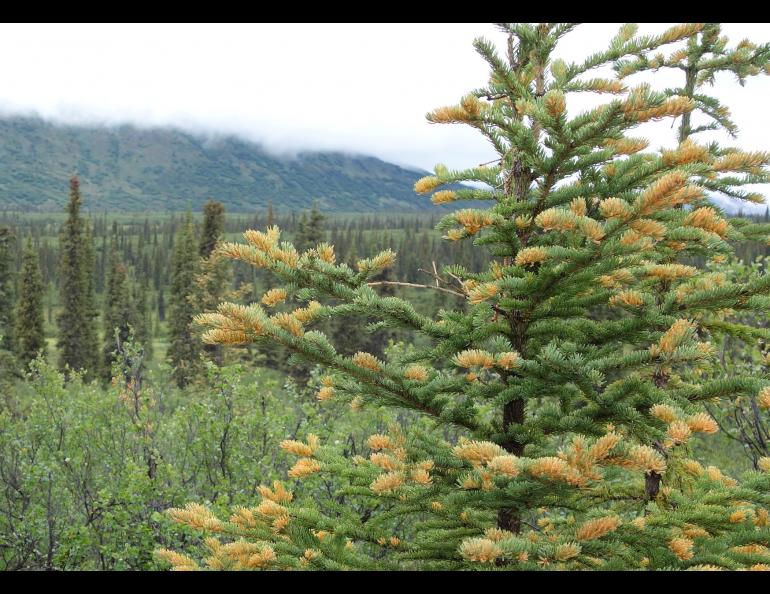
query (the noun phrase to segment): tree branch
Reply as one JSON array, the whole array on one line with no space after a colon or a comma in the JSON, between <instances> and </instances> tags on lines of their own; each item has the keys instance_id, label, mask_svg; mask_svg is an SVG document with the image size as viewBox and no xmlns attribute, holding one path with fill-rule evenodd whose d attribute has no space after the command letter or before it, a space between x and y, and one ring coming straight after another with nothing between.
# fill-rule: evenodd
<instances>
[{"instance_id":1,"label":"tree branch","mask_svg":"<svg viewBox=\"0 0 770 594\"><path fill-rule=\"evenodd\" d=\"M417 288L423 288L437 290L455 295L464 298L467 296L462 293L441 287L429 285L395 281L377 281L367 283L368 286L387 285L401 286Z\"/></svg>"}]
</instances>

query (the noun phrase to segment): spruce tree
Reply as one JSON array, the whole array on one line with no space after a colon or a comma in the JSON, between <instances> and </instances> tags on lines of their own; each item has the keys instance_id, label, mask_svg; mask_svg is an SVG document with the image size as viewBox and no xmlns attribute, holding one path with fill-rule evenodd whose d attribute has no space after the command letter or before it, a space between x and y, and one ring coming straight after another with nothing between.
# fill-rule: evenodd
<instances>
[{"instance_id":1,"label":"spruce tree","mask_svg":"<svg viewBox=\"0 0 770 594\"><path fill-rule=\"evenodd\" d=\"M70 197L67 208L68 218L61 230L59 245L59 276L60 298L59 303L61 310L58 316L59 337L57 343L59 351L59 364L61 369L79 370L84 369L92 375L96 373L98 362L98 349L94 319L96 312L93 294L93 248L87 243L86 224L80 213L82 203L78 178L73 176L70 181Z\"/></svg>"},{"instance_id":2,"label":"spruce tree","mask_svg":"<svg viewBox=\"0 0 770 594\"><path fill-rule=\"evenodd\" d=\"M164 292L162 288L158 291L157 304L158 321L163 323L166 319L166 307L165 303Z\"/></svg>"},{"instance_id":3,"label":"spruce tree","mask_svg":"<svg viewBox=\"0 0 770 594\"><path fill-rule=\"evenodd\" d=\"M314 204L309 214L303 213L300 218L297 227L296 235L293 243L297 249L303 251L312 247L323 241L324 237L324 221L326 217L322 214L315 203Z\"/></svg>"},{"instance_id":4,"label":"spruce tree","mask_svg":"<svg viewBox=\"0 0 770 594\"><path fill-rule=\"evenodd\" d=\"M553 49L574 24L503 24L508 50L502 57L491 42L477 38L474 46L491 67L489 82L452 105L428 113L429 122L468 124L480 132L497 152L497 161L457 172L441 165L414 186L440 204L466 200L489 202L489 208L461 208L444 217L438 225L448 242L469 241L492 257L480 273L455 264L442 268L440 290L464 299L465 307L422 316L406 299L378 295L371 279L396 261L389 249L351 266L337 264L333 246L323 244L302 253L281 239L278 227L244 233L246 243L225 243L222 253L271 272L280 281L258 305L221 304L217 313L198 316L207 343L272 342L326 368L317 398L347 402L353 407L390 406L409 411L409 422L368 438L368 456L345 457L314 435L284 441L280 446L298 459L287 475L311 489L328 476L341 481L339 506L324 510L299 503L282 482L260 487L260 505L238 508L224 521L198 503L168 512L174 520L208 532L209 568L424 569L770 569L770 458L739 480L700 462L695 434L711 435L720 429L703 404L716 398L756 397L759 406L770 410L770 374L708 375L715 341L727 336L753 340L770 338L769 331L740 317L770 308L770 274L760 273L735 281L719 270L736 243L768 238L769 225L728 218L706 199L710 189L759 203L762 197L740 186L770 182L770 154L697 142L690 134L670 149L648 150L647 140L628 135L646 122L678 118L702 108L701 97L595 75L594 69L639 60L675 42L691 48L706 25L680 24L657 35L637 36L635 25L624 25L605 50L573 63L552 59ZM344 357L314 325L322 320L354 312L415 333L421 340L383 360L363 351ZM574 115L567 108L573 93L611 95L595 107ZM198 563L186 555L162 549L158 554L176 569L197 569ZM471 180L487 187L457 186ZM745 51L732 59L751 59Z\"/></svg>"},{"instance_id":5,"label":"spruce tree","mask_svg":"<svg viewBox=\"0 0 770 594\"><path fill-rule=\"evenodd\" d=\"M0 230L0 349L5 350L11 353L15 351L15 322L14 317L15 287L14 260L13 247L15 243L15 237L10 227L2 226Z\"/></svg>"},{"instance_id":6,"label":"spruce tree","mask_svg":"<svg viewBox=\"0 0 770 594\"><path fill-rule=\"evenodd\" d=\"M85 343L94 347L87 350L85 354L87 358L85 368L87 372L85 377L91 379L99 376L102 360L99 354L99 340L98 323L99 311L96 298L96 286L97 276L96 257L90 221L86 220L83 248L84 255L85 297L86 309L88 313L86 326L84 328L84 337Z\"/></svg>"},{"instance_id":7,"label":"spruce tree","mask_svg":"<svg viewBox=\"0 0 770 594\"><path fill-rule=\"evenodd\" d=\"M111 380L113 363L117 360L117 354L120 348L129 338L131 332L130 323L134 318L127 282L127 271L125 266L118 258L118 252L117 237L113 235L110 249L106 289L104 300L104 338L102 376L107 381Z\"/></svg>"},{"instance_id":8,"label":"spruce tree","mask_svg":"<svg viewBox=\"0 0 770 594\"><path fill-rule=\"evenodd\" d=\"M44 324L43 301L44 288L40 271L38 255L34 249L30 237L23 252L22 265L19 286L19 296L17 310L17 346L18 358L25 369L40 353L45 358L47 346L44 333Z\"/></svg>"},{"instance_id":9,"label":"spruce tree","mask_svg":"<svg viewBox=\"0 0 770 594\"><path fill-rule=\"evenodd\" d=\"M177 236L172 257L171 295L169 302L169 344L168 357L172 367L172 377L179 387L184 387L195 379L200 369L200 354L201 348L199 339L195 336L192 324L196 311L192 301L195 290L195 282L199 269L199 251L192 220L192 216L189 212Z\"/></svg>"},{"instance_id":10,"label":"spruce tree","mask_svg":"<svg viewBox=\"0 0 770 594\"><path fill-rule=\"evenodd\" d=\"M224 230L224 217L225 209L223 204L213 200L208 200L204 206L204 219L203 228L199 245L199 253L202 258L208 258L211 254L220 240Z\"/></svg>"},{"instance_id":11,"label":"spruce tree","mask_svg":"<svg viewBox=\"0 0 770 594\"><path fill-rule=\"evenodd\" d=\"M133 332L135 340L139 346L143 349L144 358L151 361L153 351L152 328L152 317L148 305L149 280L146 276L142 276L135 280L132 297L131 316Z\"/></svg>"}]
</instances>

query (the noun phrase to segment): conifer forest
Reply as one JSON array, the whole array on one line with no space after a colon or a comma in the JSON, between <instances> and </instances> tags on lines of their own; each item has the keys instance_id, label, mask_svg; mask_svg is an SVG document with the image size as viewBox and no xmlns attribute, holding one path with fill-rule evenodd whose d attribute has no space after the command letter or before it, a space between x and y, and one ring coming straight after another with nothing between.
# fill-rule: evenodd
<instances>
[{"instance_id":1,"label":"conifer forest","mask_svg":"<svg viewBox=\"0 0 770 594\"><path fill-rule=\"evenodd\" d=\"M770 74L770 42L728 39L719 24L684 23L643 36L633 24L623 25L598 53L557 58L559 46L580 24L499 24L503 45L480 37L466 50L487 66L487 83L428 112L428 123L469 127L493 148L494 161L419 173L393 167L400 207L388 208L387 196L362 196L359 210L349 185L341 207L334 208L335 185L318 192L324 200L229 202L210 189L211 198L171 207L132 193L133 210L103 209L94 197L99 179L72 170L32 208L0 196L0 570L416 570L533 571L770 570L770 209L770 153L746 149L723 90L743 94L747 80ZM665 122L675 141L659 147L645 136L652 123ZM373 180L390 175L368 163ZM665 71L677 85L657 85ZM317 186L338 178L318 173Z\"/></svg>"}]
</instances>

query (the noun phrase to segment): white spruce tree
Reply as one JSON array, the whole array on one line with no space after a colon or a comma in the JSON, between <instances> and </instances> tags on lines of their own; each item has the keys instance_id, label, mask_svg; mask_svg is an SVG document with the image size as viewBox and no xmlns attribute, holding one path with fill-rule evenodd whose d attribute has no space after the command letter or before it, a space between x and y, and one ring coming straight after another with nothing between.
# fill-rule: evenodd
<instances>
[{"instance_id":1,"label":"white spruce tree","mask_svg":"<svg viewBox=\"0 0 770 594\"><path fill-rule=\"evenodd\" d=\"M127 283L127 269L118 256L118 250L117 237L113 234L111 242L108 261L106 289L104 300L104 336L102 374L104 380L108 382L113 378L113 364L119 360L119 352L122 344L128 341L131 334L131 322L134 317L134 311L131 305L131 301Z\"/></svg>"},{"instance_id":2,"label":"white spruce tree","mask_svg":"<svg viewBox=\"0 0 770 594\"><path fill-rule=\"evenodd\" d=\"M45 359L47 347L44 331L44 323L43 302L44 288L39 263L39 257L32 244L31 238L28 238L26 247L23 253L19 287L19 295L17 307L17 316L18 323L17 342L18 358L25 369L31 361L41 355Z\"/></svg>"},{"instance_id":3,"label":"white spruce tree","mask_svg":"<svg viewBox=\"0 0 770 594\"><path fill-rule=\"evenodd\" d=\"M685 23L651 36L637 36L635 25L624 25L605 50L573 64L551 58L559 39L575 27L570 24L505 24L507 56L500 56L491 42L479 38L474 45L492 69L488 85L428 114L429 122L469 124L487 138L499 157L494 163L455 172L440 164L414 187L437 203L486 200L491 207L459 209L439 223L448 241L469 241L492 255L488 269L474 274L455 264L440 271L441 289L465 298L468 308L421 316L407 300L378 294L371 279L395 261L390 250L359 261L356 269L337 264L333 247L322 243L301 253L281 239L278 228L245 232L246 244L224 244L222 253L273 273L281 282L254 305L221 304L217 313L199 316L208 343L274 342L328 369L317 398L347 401L353 406L391 406L411 411L412 423L369 438L367 456L347 458L312 434L281 446L299 459L288 475L310 490L325 476L336 478L347 504L324 510L298 503L283 483L260 487L261 504L238 508L225 520L198 503L169 511L173 519L208 533L209 568L426 569L770 569L770 458L740 481L701 461L692 436L719 430L702 403L753 394L764 408L770 408L770 376L712 377L703 373L714 356L712 341L721 336L765 337L767 330L740 321L739 315L770 308L770 274L736 282L719 273L719 265L741 241L767 240L770 226L726 217L707 200L707 191L720 191L758 203L763 198L740 187L768 181L769 154L696 142L690 113L711 109L694 84L677 93L593 75L596 68L616 65L623 76L669 44L685 43L690 61L711 36L712 26ZM382 361L366 351L343 357L313 323L351 312L419 333L428 346L407 348ZM646 122L683 117L679 146L657 151L630 133ZM766 66L767 46L745 46L729 59L751 63L747 75ZM612 97L582 114L568 111L570 95L581 91ZM185 554L163 549L157 553L176 569L198 569L200 563ZM483 182L488 188L441 188L466 181ZM461 436L449 442L439 430L449 428Z\"/></svg>"},{"instance_id":4,"label":"white spruce tree","mask_svg":"<svg viewBox=\"0 0 770 594\"><path fill-rule=\"evenodd\" d=\"M10 353L15 351L15 314L13 305L15 301L15 276L13 268L13 250L15 242L15 235L9 227L3 226L0 230L0 348Z\"/></svg>"},{"instance_id":5,"label":"white spruce tree","mask_svg":"<svg viewBox=\"0 0 770 594\"><path fill-rule=\"evenodd\" d=\"M60 311L58 318L59 333L57 342L60 368L73 371L85 370L91 378L97 373L99 358L95 320L97 314L94 301L93 288L93 271L94 267L93 248L87 224L82 217L80 211L82 204L79 180L74 175L70 181L70 199L67 207L68 217L61 230L60 239L59 275Z\"/></svg>"},{"instance_id":6,"label":"white spruce tree","mask_svg":"<svg viewBox=\"0 0 770 594\"><path fill-rule=\"evenodd\" d=\"M195 336L192 324L196 310L192 302L195 292L195 282L200 266L200 261L191 212L188 214L176 238L172 258L171 297L169 305L169 324L170 344L168 352L168 358L172 366L172 377L179 387L183 387L195 380L201 370L201 345Z\"/></svg>"}]
</instances>

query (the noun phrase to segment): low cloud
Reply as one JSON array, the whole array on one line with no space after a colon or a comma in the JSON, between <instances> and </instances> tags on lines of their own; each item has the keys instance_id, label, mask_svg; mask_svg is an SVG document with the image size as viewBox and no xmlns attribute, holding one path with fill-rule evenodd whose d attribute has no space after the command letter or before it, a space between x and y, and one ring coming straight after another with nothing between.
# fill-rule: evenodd
<instances>
[{"instance_id":1,"label":"low cloud","mask_svg":"<svg viewBox=\"0 0 770 594\"><path fill-rule=\"evenodd\" d=\"M430 125L423 116L430 109L454 102L470 90L484 85L488 76L487 65L470 46L474 37L482 35L503 46L504 36L490 24L408 24L130 25L21 25L0 25L0 53L14 58L0 62L0 114L37 115L49 121L81 125L135 125L141 127L173 126L212 140L231 135L259 144L273 153L290 156L304 150L334 150L375 156L400 165L430 169L439 161L452 168L464 168L494 159L494 153L479 133L467 127ZM770 116L763 103L770 92L770 78L754 77L743 90L727 75L717 83L716 94L729 105L741 130L740 145L753 150L768 148L765 131L770 128ZM558 52L569 60L600 50L618 25L588 23L566 36ZM676 130L668 122L645 127L638 132L651 140L653 147L672 144ZM762 42L765 26L725 24L724 29L735 43L745 36ZM576 94L567 105L572 113L590 106L597 98ZM655 84L676 84L675 73L671 79L656 75ZM662 30L665 25L642 25L642 33Z\"/></svg>"}]
</instances>

